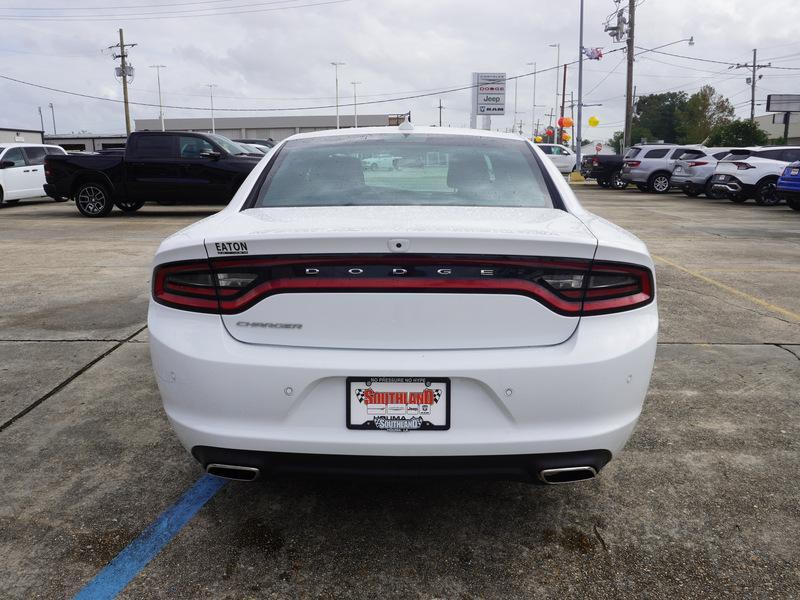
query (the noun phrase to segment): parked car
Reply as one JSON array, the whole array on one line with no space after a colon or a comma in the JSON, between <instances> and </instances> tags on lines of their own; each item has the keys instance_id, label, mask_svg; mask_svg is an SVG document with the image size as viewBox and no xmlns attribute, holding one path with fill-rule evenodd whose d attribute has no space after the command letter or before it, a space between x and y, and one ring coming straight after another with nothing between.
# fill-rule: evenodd
<instances>
[{"instance_id":1,"label":"parked car","mask_svg":"<svg viewBox=\"0 0 800 600\"><path fill-rule=\"evenodd\" d=\"M226 138L215 134L143 131L130 133L124 154L48 156L45 162L47 183L43 188L50 197L72 199L81 214L88 217L103 217L108 215L115 205L125 212L133 212L141 208L147 200L165 204L187 203L196 204L224 204L230 201L237 189L260 159Z\"/></svg>"},{"instance_id":2,"label":"parked car","mask_svg":"<svg viewBox=\"0 0 800 600\"><path fill-rule=\"evenodd\" d=\"M777 193L780 198L784 199L791 208L800 212L800 161L788 165L785 169L777 184Z\"/></svg>"},{"instance_id":3,"label":"parked car","mask_svg":"<svg viewBox=\"0 0 800 600\"><path fill-rule=\"evenodd\" d=\"M585 156L581 162L581 175L587 179L595 179L600 187L609 187L615 189L625 189L628 183L622 179L622 169L624 162L622 155L598 155Z\"/></svg>"},{"instance_id":4,"label":"parked car","mask_svg":"<svg viewBox=\"0 0 800 600\"><path fill-rule=\"evenodd\" d=\"M286 472L425 474L430 476L469 472L547 483L563 483L592 478L626 444L640 413L654 362L658 321L653 262L641 240L583 209L568 186L552 177L543 152L519 136L464 129L416 127L399 126L313 132L292 136L276 148L277 161L262 161L228 208L164 240L155 256L148 321L153 365L167 415L180 440L209 474L245 480ZM376 178L363 169L361 159L366 154L396 156L409 161L436 154L443 168L389 171Z\"/></svg>"},{"instance_id":5,"label":"parked car","mask_svg":"<svg viewBox=\"0 0 800 600\"><path fill-rule=\"evenodd\" d=\"M681 146L673 144L637 144L628 149L624 158L624 165L622 171L622 179L627 182L635 184L639 190L656 193L666 193L670 191L671 185L671 177L675 162L690 146Z\"/></svg>"},{"instance_id":6,"label":"parked car","mask_svg":"<svg viewBox=\"0 0 800 600\"><path fill-rule=\"evenodd\" d=\"M247 139L236 139L231 141L243 143L271 148L275 146L276 142L271 138L267 139L259 138L251 138Z\"/></svg>"},{"instance_id":7,"label":"parked car","mask_svg":"<svg viewBox=\"0 0 800 600\"><path fill-rule=\"evenodd\" d=\"M0 204L9 204L16 203L22 199L37 198L45 195L43 188L45 183L44 160L47 155L66 155L65 151L59 146L54 145L15 143L8 143L2 142L0 146Z\"/></svg>"},{"instance_id":8,"label":"parked car","mask_svg":"<svg viewBox=\"0 0 800 600\"><path fill-rule=\"evenodd\" d=\"M395 170L399 169L400 163L402 157L396 156L389 154L375 154L361 159L362 168L373 171L381 169L391 169Z\"/></svg>"},{"instance_id":9,"label":"parked car","mask_svg":"<svg viewBox=\"0 0 800 600\"><path fill-rule=\"evenodd\" d=\"M576 169L576 155L570 148L557 144L551 144L541 143L536 145L557 167L561 173L568 174Z\"/></svg>"},{"instance_id":10,"label":"parked car","mask_svg":"<svg viewBox=\"0 0 800 600\"><path fill-rule=\"evenodd\" d=\"M718 197L717 193L713 192L711 179L714 173L717 162L729 154L731 148L714 148L699 147L687 149L676 161L671 178L671 186L679 188L688 196L695 197L704 194L710 198Z\"/></svg>"},{"instance_id":11,"label":"parked car","mask_svg":"<svg viewBox=\"0 0 800 600\"><path fill-rule=\"evenodd\" d=\"M757 204L771 206L779 203L781 199L777 192L777 184L787 165L800 159L800 146L782 146L780 147L764 147L733 149L725 158L718 162L712 181L712 189L726 196L733 202L741 203L753 197Z\"/></svg>"}]
</instances>

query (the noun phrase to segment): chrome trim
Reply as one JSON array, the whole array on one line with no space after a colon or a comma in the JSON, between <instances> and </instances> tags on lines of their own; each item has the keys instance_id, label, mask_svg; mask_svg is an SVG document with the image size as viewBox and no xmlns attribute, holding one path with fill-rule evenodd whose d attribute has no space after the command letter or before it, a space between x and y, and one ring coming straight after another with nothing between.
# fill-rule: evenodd
<instances>
[{"instance_id":1,"label":"chrome trim","mask_svg":"<svg viewBox=\"0 0 800 600\"><path fill-rule=\"evenodd\" d=\"M209 463L206 468L206 472L217 477L238 481L254 481L260 477L260 469L254 467L250 467L235 465L231 465L215 463ZM214 472L218 469L243 473L241 477L232 477Z\"/></svg>"},{"instance_id":2,"label":"chrome trim","mask_svg":"<svg viewBox=\"0 0 800 600\"><path fill-rule=\"evenodd\" d=\"M556 485L592 479L597 475L597 471L594 467L588 466L576 466L574 467L569 467L549 469L542 470L539 474L540 480L549 485ZM554 475L569 473L586 473L590 473L590 477L578 477L574 479L570 479L563 481L553 481L548 479Z\"/></svg>"}]
</instances>

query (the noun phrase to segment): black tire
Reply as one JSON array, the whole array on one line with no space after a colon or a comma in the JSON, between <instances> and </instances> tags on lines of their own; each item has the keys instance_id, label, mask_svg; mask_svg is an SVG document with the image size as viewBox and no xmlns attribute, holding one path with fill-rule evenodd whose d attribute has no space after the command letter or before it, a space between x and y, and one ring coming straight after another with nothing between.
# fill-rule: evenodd
<instances>
[{"instance_id":1,"label":"black tire","mask_svg":"<svg viewBox=\"0 0 800 600\"><path fill-rule=\"evenodd\" d=\"M617 170L613 172L609 181L610 187L615 190L623 190L628 186L628 182L622 179L621 170Z\"/></svg>"},{"instance_id":2,"label":"black tire","mask_svg":"<svg viewBox=\"0 0 800 600\"><path fill-rule=\"evenodd\" d=\"M713 184L710 177L706 183L705 188L705 194L707 198L712 199L719 199L724 198L724 195L713 191Z\"/></svg>"},{"instance_id":3,"label":"black tire","mask_svg":"<svg viewBox=\"0 0 800 600\"><path fill-rule=\"evenodd\" d=\"M648 192L649 190L647 185L645 184L635 183L637 184L635 184L638 190L642 192Z\"/></svg>"},{"instance_id":4,"label":"black tire","mask_svg":"<svg viewBox=\"0 0 800 600\"><path fill-rule=\"evenodd\" d=\"M137 211L144 206L145 202L144 200L140 200L136 201L119 201L114 204L122 211L128 213L132 213Z\"/></svg>"},{"instance_id":5,"label":"black tire","mask_svg":"<svg viewBox=\"0 0 800 600\"><path fill-rule=\"evenodd\" d=\"M777 179L766 179L758 183L755 190L754 195L755 202L759 205L764 206L773 206L779 204L781 200L777 193Z\"/></svg>"},{"instance_id":6,"label":"black tire","mask_svg":"<svg viewBox=\"0 0 800 600\"><path fill-rule=\"evenodd\" d=\"M608 180L599 178L597 180L597 184L602 188L609 188L610 184Z\"/></svg>"},{"instance_id":7,"label":"black tire","mask_svg":"<svg viewBox=\"0 0 800 600\"><path fill-rule=\"evenodd\" d=\"M81 214L86 217L93 218L98 218L107 216L112 210L114 206L110 193L107 187L100 183L89 181L79 185L74 194L74 198L76 206Z\"/></svg>"},{"instance_id":8,"label":"black tire","mask_svg":"<svg viewBox=\"0 0 800 600\"><path fill-rule=\"evenodd\" d=\"M20 200L18 199L12 199L10 200L5 200L4 204L9 205L18 204Z\"/></svg>"},{"instance_id":9,"label":"black tire","mask_svg":"<svg viewBox=\"0 0 800 600\"><path fill-rule=\"evenodd\" d=\"M746 196L733 194L735 195L729 195L727 199L734 203L739 204L746 202L748 198Z\"/></svg>"},{"instance_id":10,"label":"black tire","mask_svg":"<svg viewBox=\"0 0 800 600\"><path fill-rule=\"evenodd\" d=\"M657 194L663 194L670 191L670 177L668 173L662 172L657 172L650 176L647 186L650 191Z\"/></svg>"},{"instance_id":11,"label":"black tire","mask_svg":"<svg viewBox=\"0 0 800 600\"><path fill-rule=\"evenodd\" d=\"M793 197L787 198L787 203L790 208L796 211L800 211L800 197Z\"/></svg>"},{"instance_id":12,"label":"black tire","mask_svg":"<svg viewBox=\"0 0 800 600\"><path fill-rule=\"evenodd\" d=\"M684 188L683 190L684 194L688 197L697 197L699 196L701 192L695 188Z\"/></svg>"}]
</instances>

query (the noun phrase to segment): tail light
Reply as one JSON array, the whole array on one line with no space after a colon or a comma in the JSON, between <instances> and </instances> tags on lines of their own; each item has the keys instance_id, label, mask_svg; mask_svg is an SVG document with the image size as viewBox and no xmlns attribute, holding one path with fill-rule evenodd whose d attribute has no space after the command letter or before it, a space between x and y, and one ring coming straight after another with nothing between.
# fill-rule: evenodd
<instances>
[{"instance_id":1,"label":"tail light","mask_svg":"<svg viewBox=\"0 0 800 600\"><path fill-rule=\"evenodd\" d=\"M596 167L600 164L598 159L597 158L593 158L592 161L592 165Z\"/></svg>"},{"instance_id":2,"label":"tail light","mask_svg":"<svg viewBox=\"0 0 800 600\"><path fill-rule=\"evenodd\" d=\"M689 161L687 165L689 167L696 167L706 165L708 164L707 161Z\"/></svg>"},{"instance_id":3,"label":"tail light","mask_svg":"<svg viewBox=\"0 0 800 600\"><path fill-rule=\"evenodd\" d=\"M746 162L735 161L731 161L731 164L735 165L738 171L739 170L744 170L756 168L755 166L750 164Z\"/></svg>"},{"instance_id":4,"label":"tail light","mask_svg":"<svg viewBox=\"0 0 800 600\"><path fill-rule=\"evenodd\" d=\"M641 163L641 161L625 161L625 164L632 168L638 167Z\"/></svg>"},{"instance_id":5,"label":"tail light","mask_svg":"<svg viewBox=\"0 0 800 600\"><path fill-rule=\"evenodd\" d=\"M561 258L540 258L395 255L322 255L287 257L250 257L243 259L218 259L173 263L157 266L153 278L153 299L160 304L188 311L224 314L239 314L269 296L284 293L377 293L468 293L524 295L565 316L597 315L628 310L649 304L655 295L651 271L646 267L620 263Z\"/></svg>"}]
</instances>

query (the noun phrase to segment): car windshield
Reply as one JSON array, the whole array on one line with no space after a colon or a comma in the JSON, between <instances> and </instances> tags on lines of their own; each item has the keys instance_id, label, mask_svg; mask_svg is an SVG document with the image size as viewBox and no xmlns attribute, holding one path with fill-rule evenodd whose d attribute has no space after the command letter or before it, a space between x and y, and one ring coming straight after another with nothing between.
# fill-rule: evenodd
<instances>
[{"instance_id":1,"label":"car windshield","mask_svg":"<svg viewBox=\"0 0 800 600\"><path fill-rule=\"evenodd\" d=\"M223 136L216 134L208 134L211 139L225 150L228 154L237 155L249 154L250 152L239 144Z\"/></svg>"},{"instance_id":2,"label":"car windshield","mask_svg":"<svg viewBox=\"0 0 800 600\"><path fill-rule=\"evenodd\" d=\"M281 150L254 203L255 207L382 205L443 205L533 207L552 207L553 203L542 169L530 146L525 141L472 136L409 134L326 137L289 141Z\"/></svg>"}]
</instances>

